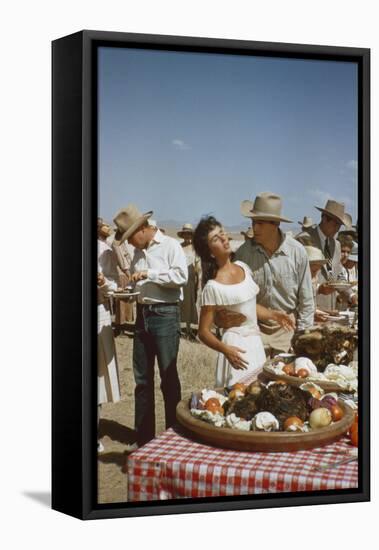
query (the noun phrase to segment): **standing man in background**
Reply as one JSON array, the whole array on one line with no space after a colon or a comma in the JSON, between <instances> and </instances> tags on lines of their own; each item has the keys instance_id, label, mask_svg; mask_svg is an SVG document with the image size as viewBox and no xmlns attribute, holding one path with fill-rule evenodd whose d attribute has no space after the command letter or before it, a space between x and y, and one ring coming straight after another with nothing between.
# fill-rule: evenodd
<instances>
[{"instance_id":1,"label":"standing man in background","mask_svg":"<svg viewBox=\"0 0 379 550\"><path fill-rule=\"evenodd\" d=\"M141 213L135 205L130 204L115 215L114 222L118 229L115 236L115 245L120 244L126 240L135 247L134 254L130 268L131 278L139 292L133 350L133 368L136 385L135 390L135 425L138 447L144 444L155 437L154 363L157 358L165 409L166 430L176 422L176 407L181 398L181 388L177 370L177 360L180 338L180 302L183 298L183 286L187 283L188 273L186 259L182 248L176 239L166 236L158 229L150 225L148 221L153 212Z\"/></svg>"}]
</instances>

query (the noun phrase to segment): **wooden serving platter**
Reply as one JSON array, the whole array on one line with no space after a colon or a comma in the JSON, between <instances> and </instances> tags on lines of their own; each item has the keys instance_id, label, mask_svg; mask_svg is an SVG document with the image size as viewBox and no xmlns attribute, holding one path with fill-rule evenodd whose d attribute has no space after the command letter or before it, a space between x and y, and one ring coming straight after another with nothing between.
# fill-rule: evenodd
<instances>
[{"instance_id":1,"label":"wooden serving platter","mask_svg":"<svg viewBox=\"0 0 379 550\"><path fill-rule=\"evenodd\" d=\"M348 391L334 382L330 381L307 378L301 378L284 374L277 374L268 369L266 364L263 367L263 372L268 379L273 380L282 380L290 385L297 386L298 387L307 382L312 382L316 384L326 392L341 392L345 393Z\"/></svg>"},{"instance_id":2,"label":"wooden serving platter","mask_svg":"<svg viewBox=\"0 0 379 550\"><path fill-rule=\"evenodd\" d=\"M311 431L307 433L297 432L267 432L245 431L236 429L216 427L192 416L189 407L189 400L182 400L177 405L176 414L178 421L186 430L190 436L206 444L218 447L244 451L279 452L289 452L314 448L327 445L337 440L348 431L354 420L354 411L341 400L337 401L344 411L343 418L325 428Z\"/></svg>"}]
</instances>

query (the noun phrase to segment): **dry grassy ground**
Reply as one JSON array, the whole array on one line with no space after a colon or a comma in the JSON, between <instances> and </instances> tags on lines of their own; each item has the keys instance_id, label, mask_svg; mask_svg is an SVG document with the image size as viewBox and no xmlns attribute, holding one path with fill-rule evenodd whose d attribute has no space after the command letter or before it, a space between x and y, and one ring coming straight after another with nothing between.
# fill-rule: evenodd
<instances>
[{"instance_id":1,"label":"dry grassy ground","mask_svg":"<svg viewBox=\"0 0 379 550\"><path fill-rule=\"evenodd\" d=\"M128 444L134 442L134 380L132 368L132 353L133 339L126 336L117 336L116 341L116 347L119 361L122 401L114 404L110 403L102 406L100 425L100 432L101 440L105 447L105 452L99 455L98 466L98 503L126 502L127 498L127 476L122 470L125 463ZM216 353L200 343L188 341L182 338L180 345L178 360L178 370L182 388L182 398L188 398L193 390L214 386ZM162 396L159 386L160 382L158 369L156 365L155 370L156 422L156 433L158 434L164 431L164 413Z\"/></svg>"}]
</instances>

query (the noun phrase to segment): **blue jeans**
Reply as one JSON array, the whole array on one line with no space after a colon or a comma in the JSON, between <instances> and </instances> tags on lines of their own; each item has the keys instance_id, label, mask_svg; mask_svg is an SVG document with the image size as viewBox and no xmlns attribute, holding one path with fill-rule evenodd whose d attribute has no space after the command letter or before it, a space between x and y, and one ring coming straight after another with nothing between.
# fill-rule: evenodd
<instances>
[{"instance_id":1,"label":"blue jeans","mask_svg":"<svg viewBox=\"0 0 379 550\"><path fill-rule=\"evenodd\" d=\"M181 398L181 388L177 370L177 359L180 337L180 310L179 305L172 304L168 305L138 305L133 350L133 367L136 386L135 391L135 427L137 434L137 444L142 445L155 437L154 366L155 358L157 358L161 381L160 385L164 400L166 429L172 426L176 420L176 407Z\"/></svg>"}]
</instances>

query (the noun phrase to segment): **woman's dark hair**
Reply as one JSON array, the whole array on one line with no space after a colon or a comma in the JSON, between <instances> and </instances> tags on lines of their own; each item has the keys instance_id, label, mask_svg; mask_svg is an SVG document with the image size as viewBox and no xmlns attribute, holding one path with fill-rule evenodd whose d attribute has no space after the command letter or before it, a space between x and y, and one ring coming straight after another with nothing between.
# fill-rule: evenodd
<instances>
[{"instance_id":1,"label":"woman's dark hair","mask_svg":"<svg viewBox=\"0 0 379 550\"><path fill-rule=\"evenodd\" d=\"M215 278L218 268L216 261L211 255L208 244L208 236L211 231L217 227L222 227L222 224L217 219L212 216L205 216L200 221L195 229L193 236L193 244L196 254L201 258L202 274L202 286L204 287L208 280Z\"/></svg>"}]
</instances>

